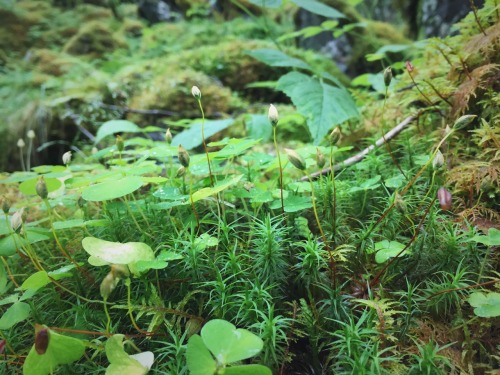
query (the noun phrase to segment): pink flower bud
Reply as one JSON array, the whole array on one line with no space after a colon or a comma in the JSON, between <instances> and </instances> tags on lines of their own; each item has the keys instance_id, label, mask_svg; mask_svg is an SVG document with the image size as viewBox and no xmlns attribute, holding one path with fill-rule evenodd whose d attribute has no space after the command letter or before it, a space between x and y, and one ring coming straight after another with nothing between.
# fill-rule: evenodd
<instances>
[{"instance_id":1,"label":"pink flower bud","mask_svg":"<svg viewBox=\"0 0 500 375\"><path fill-rule=\"evenodd\" d=\"M450 192L446 189L444 187L440 187L442 188L439 188L437 194L441 209L446 210L450 210L452 206L452 196Z\"/></svg>"}]
</instances>

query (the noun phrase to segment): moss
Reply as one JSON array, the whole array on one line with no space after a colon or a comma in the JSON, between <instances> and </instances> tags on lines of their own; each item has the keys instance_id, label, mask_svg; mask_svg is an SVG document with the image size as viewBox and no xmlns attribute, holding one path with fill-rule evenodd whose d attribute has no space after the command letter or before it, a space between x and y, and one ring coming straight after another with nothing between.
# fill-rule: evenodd
<instances>
[{"instance_id":1,"label":"moss","mask_svg":"<svg viewBox=\"0 0 500 375\"><path fill-rule=\"evenodd\" d=\"M69 56L52 50L46 49L32 49L32 55L30 63L34 65L34 70L46 74L54 76L61 76L69 71L71 67L78 63L78 62Z\"/></svg>"},{"instance_id":2,"label":"moss","mask_svg":"<svg viewBox=\"0 0 500 375\"><path fill-rule=\"evenodd\" d=\"M199 86L202 91L202 97L205 114L209 118L219 117L225 113L229 113L241 107L241 103L237 98L233 97L230 90L221 86L217 81L202 73L189 70L182 71L168 71L153 78L143 86L142 90L133 94L128 103L129 107L136 109L157 109L174 112L176 118L196 118L201 116L197 104L191 94L191 87L195 85ZM132 121L144 125L149 124L159 118L145 115L133 114L129 114L128 118Z\"/></svg>"},{"instance_id":3,"label":"moss","mask_svg":"<svg viewBox=\"0 0 500 375\"><path fill-rule=\"evenodd\" d=\"M122 33L126 36L131 37L138 37L142 36L144 27L143 23L137 20L129 19L125 19L123 23L122 29Z\"/></svg>"},{"instance_id":4,"label":"moss","mask_svg":"<svg viewBox=\"0 0 500 375\"><path fill-rule=\"evenodd\" d=\"M82 26L78 33L69 40L64 47L64 51L70 54L77 55L88 55L94 57L100 57L117 49L125 46L125 43L114 36L110 28L100 22L91 22Z\"/></svg>"}]
</instances>

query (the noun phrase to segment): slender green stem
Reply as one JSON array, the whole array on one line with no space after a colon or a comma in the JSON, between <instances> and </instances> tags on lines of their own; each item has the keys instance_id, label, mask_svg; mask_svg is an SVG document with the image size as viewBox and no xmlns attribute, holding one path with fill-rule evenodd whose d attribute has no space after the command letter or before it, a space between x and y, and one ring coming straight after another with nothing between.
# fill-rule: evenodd
<instances>
[{"instance_id":1,"label":"slender green stem","mask_svg":"<svg viewBox=\"0 0 500 375\"><path fill-rule=\"evenodd\" d=\"M31 155L33 143L33 139L31 138L29 138L27 151L26 153L26 157L27 171L29 171L31 166Z\"/></svg>"},{"instance_id":2,"label":"slender green stem","mask_svg":"<svg viewBox=\"0 0 500 375\"><path fill-rule=\"evenodd\" d=\"M104 298L103 303L104 301L104 311L107 318L106 329L106 333L110 333L111 319L107 306L107 298Z\"/></svg>"},{"instance_id":3,"label":"slender green stem","mask_svg":"<svg viewBox=\"0 0 500 375\"><path fill-rule=\"evenodd\" d=\"M333 167L333 145L330 150L330 168L331 174L330 172L332 182L333 192L333 205L332 209L333 231L333 240L335 244L336 238L336 222L337 200L336 192L335 175L335 171Z\"/></svg>"},{"instance_id":4,"label":"slender green stem","mask_svg":"<svg viewBox=\"0 0 500 375\"><path fill-rule=\"evenodd\" d=\"M207 160L211 185L213 188L214 186L214 177L212 173L211 164L205 139L204 132L205 117L203 107L201 103L201 99L197 99L202 116L202 124L201 128L202 136L202 141L205 153L206 153Z\"/></svg>"},{"instance_id":5,"label":"slender green stem","mask_svg":"<svg viewBox=\"0 0 500 375\"><path fill-rule=\"evenodd\" d=\"M281 205L283 217L285 218L284 204L283 191L283 177L281 159L279 150L276 137L276 126L273 126L273 134L274 144L277 154L279 166L279 173L280 191Z\"/></svg>"},{"instance_id":6,"label":"slender green stem","mask_svg":"<svg viewBox=\"0 0 500 375\"><path fill-rule=\"evenodd\" d=\"M190 178L189 183L189 195L190 199L191 207L197 223L197 227L199 230L200 226L200 223L199 218L192 196L192 178Z\"/></svg>"},{"instance_id":7,"label":"slender green stem","mask_svg":"<svg viewBox=\"0 0 500 375\"><path fill-rule=\"evenodd\" d=\"M311 186L311 190L313 210L317 225L328 253L330 261L330 270L332 274L333 283L336 288L336 266L331 249L324 233L318 214L316 204L314 185L311 177L309 174L305 173L309 181Z\"/></svg>"},{"instance_id":8,"label":"slender green stem","mask_svg":"<svg viewBox=\"0 0 500 375\"><path fill-rule=\"evenodd\" d=\"M23 171L26 171L26 168L24 160L24 157L21 146L19 149L20 157L21 167Z\"/></svg>"}]
</instances>

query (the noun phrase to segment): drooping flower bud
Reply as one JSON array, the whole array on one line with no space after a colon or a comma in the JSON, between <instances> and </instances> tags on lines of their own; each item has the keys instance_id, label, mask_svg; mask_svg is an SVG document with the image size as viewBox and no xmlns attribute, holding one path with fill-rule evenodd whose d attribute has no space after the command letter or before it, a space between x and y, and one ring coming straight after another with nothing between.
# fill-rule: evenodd
<instances>
[{"instance_id":1,"label":"drooping flower bud","mask_svg":"<svg viewBox=\"0 0 500 375\"><path fill-rule=\"evenodd\" d=\"M10 209L10 205L9 201L5 198L3 198L2 201L2 211L7 215Z\"/></svg>"},{"instance_id":2,"label":"drooping flower bud","mask_svg":"<svg viewBox=\"0 0 500 375\"><path fill-rule=\"evenodd\" d=\"M131 276L127 265L121 264L112 264L111 267L111 272L115 278L119 278Z\"/></svg>"},{"instance_id":3,"label":"drooping flower bud","mask_svg":"<svg viewBox=\"0 0 500 375\"><path fill-rule=\"evenodd\" d=\"M111 272L106 275L106 276L101 283L100 288L100 293L103 299L107 300L112 291L114 290L117 285L119 281L119 279L115 278L115 277L112 272Z\"/></svg>"},{"instance_id":4,"label":"drooping flower bud","mask_svg":"<svg viewBox=\"0 0 500 375\"><path fill-rule=\"evenodd\" d=\"M396 192L394 200L394 205L395 207L400 213L405 214L407 210L407 207L405 202L400 194Z\"/></svg>"},{"instance_id":5,"label":"drooping flower bud","mask_svg":"<svg viewBox=\"0 0 500 375\"><path fill-rule=\"evenodd\" d=\"M22 149L23 148L25 147L25 143L23 139L21 138L19 138L17 142L17 147Z\"/></svg>"},{"instance_id":6,"label":"drooping flower bud","mask_svg":"<svg viewBox=\"0 0 500 375\"><path fill-rule=\"evenodd\" d=\"M178 148L178 156L180 164L184 167L187 168L189 167L190 160L189 153L184 149L182 145L179 145Z\"/></svg>"},{"instance_id":7,"label":"drooping flower bud","mask_svg":"<svg viewBox=\"0 0 500 375\"><path fill-rule=\"evenodd\" d=\"M29 130L27 133L27 137L32 140L33 139L37 136L36 135L34 131L33 130Z\"/></svg>"},{"instance_id":8,"label":"drooping flower bud","mask_svg":"<svg viewBox=\"0 0 500 375\"><path fill-rule=\"evenodd\" d=\"M340 139L341 134L340 127L338 126L330 133L329 137L329 141L331 146L333 146L337 144Z\"/></svg>"},{"instance_id":9,"label":"drooping flower bud","mask_svg":"<svg viewBox=\"0 0 500 375\"><path fill-rule=\"evenodd\" d=\"M43 199L46 199L48 195L48 191L47 186L45 180L43 176L40 176L37 183L35 187L35 189L39 197Z\"/></svg>"},{"instance_id":10,"label":"drooping flower bud","mask_svg":"<svg viewBox=\"0 0 500 375\"><path fill-rule=\"evenodd\" d=\"M385 86L387 87L389 86L391 82L393 77L392 70L391 66L388 66L384 71L383 75L384 81Z\"/></svg>"},{"instance_id":11,"label":"drooping flower bud","mask_svg":"<svg viewBox=\"0 0 500 375\"><path fill-rule=\"evenodd\" d=\"M117 150L121 153L124 149L124 143L123 138L119 135L117 135L116 138L116 142Z\"/></svg>"},{"instance_id":12,"label":"drooping flower bud","mask_svg":"<svg viewBox=\"0 0 500 375\"><path fill-rule=\"evenodd\" d=\"M191 92L194 98L198 100L201 100L201 93L200 89L196 86L193 86L191 90Z\"/></svg>"},{"instance_id":13,"label":"drooping flower bud","mask_svg":"<svg viewBox=\"0 0 500 375\"><path fill-rule=\"evenodd\" d=\"M445 159L444 161L444 157L440 150L439 149L433 160L432 165L435 170L439 169L440 168L444 165Z\"/></svg>"},{"instance_id":14,"label":"drooping flower bud","mask_svg":"<svg viewBox=\"0 0 500 375\"><path fill-rule=\"evenodd\" d=\"M475 115L464 115L462 116L456 120L453 126L456 130L459 130L464 128L468 126L477 116Z\"/></svg>"},{"instance_id":15,"label":"drooping flower bud","mask_svg":"<svg viewBox=\"0 0 500 375\"><path fill-rule=\"evenodd\" d=\"M438 189L437 195L439 203L440 203L441 209L446 210L450 210L452 206L452 195L446 188L442 187Z\"/></svg>"},{"instance_id":16,"label":"drooping flower bud","mask_svg":"<svg viewBox=\"0 0 500 375\"><path fill-rule=\"evenodd\" d=\"M277 126L279 120L279 116L277 108L272 104L271 103L268 112L268 118L270 122L273 127Z\"/></svg>"},{"instance_id":17,"label":"drooping flower bud","mask_svg":"<svg viewBox=\"0 0 500 375\"><path fill-rule=\"evenodd\" d=\"M10 220L11 227L14 232L16 232L22 227L23 221L24 208L21 208L21 209L15 212L12 216Z\"/></svg>"},{"instance_id":18,"label":"drooping flower bud","mask_svg":"<svg viewBox=\"0 0 500 375\"><path fill-rule=\"evenodd\" d=\"M62 161L64 165L69 165L71 161L72 157L72 152L70 151L68 151L62 155Z\"/></svg>"},{"instance_id":19,"label":"drooping flower bud","mask_svg":"<svg viewBox=\"0 0 500 375\"><path fill-rule=\"evenodd\" d=\"M316 148L316 160L317 166L321 169L322 169L326 162L324 154L318 149L320 148Z\"/></svg>"},{"instance_id":20,"label":"drooping flower bud","mask_svg":"<svg viewBox=\"0 0 500 375\"><path fill-rule=\"evenodd\" d=\"M171 128L168 128L165 134L165 140L168 146L169 145L173 142L172 141L173 137L172 136L170 129Z\"/></svg>"},{"instance_id":21,"label":"drooping flower bud","mask_svg":"<svg viewBox=\"0 0 500 375\"><path fill-rule=\"evenodd\" d=\"M285 152L287 153L288 159L297 169L302 170L302 171L306 169L306 165L304 159L294 150L285 148Z\"/></svg>"},{"instance_id":22,"label":"drooping flower bud","mask_svg":"<svg viewBox=\"0 0 500 375\"><path fill-rule=\"evenodd\" d=\"M406 61L405 64L406 68L409 73L413 72L414 68L414 67L410 61Z\"/></svg>"},{"instance_id":23,"label":"drooping flower bud","mask_svg":"<svg viewBox=\"0 0 500 375\"><path fill-rule=\"evenodd\" d=\"M178 178L184 176L186 172L186 168L183 166L179 167L179 168L176 173L176 177Z\"/></svg>"}]
</instances>

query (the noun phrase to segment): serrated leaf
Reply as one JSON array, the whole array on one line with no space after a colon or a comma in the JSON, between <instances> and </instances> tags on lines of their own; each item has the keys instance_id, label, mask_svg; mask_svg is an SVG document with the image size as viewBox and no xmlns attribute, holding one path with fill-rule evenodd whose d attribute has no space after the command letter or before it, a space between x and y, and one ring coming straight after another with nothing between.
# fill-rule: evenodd
<instances>
[{"instance_id":1,"label":"serrated leaf","mask_svg":"<svg viewBox=\"0 0 500 375\"><path fill-rule=\"evenodd\" d=\"M307 75L297 72L290 72L279 79L277 89L289 96L299 112L308 119L308 127L316 146L329 131L333 127L350 119L358 116L356 104L349 93L345 88L332 86Z\"/></svg>"},{"instance_id":2,"label":"serrated leaf","mask_svg":"<svg viewBox=\"0 0 500 375\"><path fill-rule=\"evenodd\" d=\"M285 53L278 50L272 49L258 49L254 50L245 52L250 56L270 66L275 67L286 67L306 69L310 70L311 68L308 64L301 60L290 56Z\"/></svg>"},{"instance_id":3,"label":"serrated leaf","mask_svg":"<svg viewBox=\"0 0 500 375\"><path fill-rule=\"evenodd\" d=\"M129 121L125 120L111 120L102 124L99 128L97 132L96 137L94 141L96 144L106 137L115 133L120 133L127 132L132 133L141 132L141 128L135 124Z\"/></svg>"},{"instance_id":4,"label":"serrated leaf","mask_svg":"<svg viewBox=\"0 0 500 375\"><path fill-rule=\"evenodd\" d=\"M47 348L44 354L40 355L35 350L35 346L32 347L25 361L23 368L23 375L47 375L53 372L59 365L73 363L82 357L85 351L85 347L82 341L78 339L61 335L49 330L49 340Z\"/></svg>"}]
</instances>

